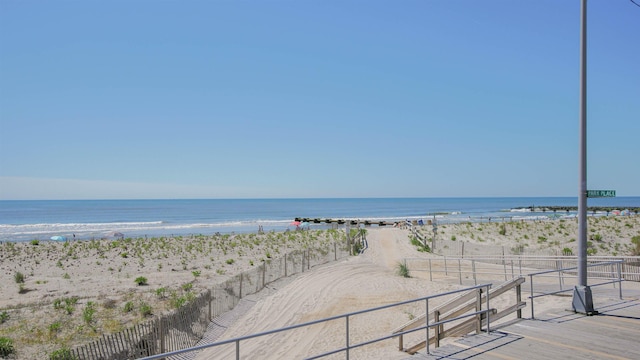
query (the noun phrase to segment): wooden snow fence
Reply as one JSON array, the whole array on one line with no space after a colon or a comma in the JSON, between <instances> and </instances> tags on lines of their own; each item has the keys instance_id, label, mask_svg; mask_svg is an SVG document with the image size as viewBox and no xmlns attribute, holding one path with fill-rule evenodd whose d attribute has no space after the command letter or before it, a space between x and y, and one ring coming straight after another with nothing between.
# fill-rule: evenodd
<instances>
[{"instance_id":1,"label":"wooden snow fence","mask_svg":"<svg viewBox=\"0 0 640 360\"><path fill-rule=\"evenodd\" d=\"M325 249L311 249L290 252L279 258L266 259L260 266L232 277L226 281L213 285L211 289L206 291L171 314L166 314L117 333L106 335L88 344L79 346L70 351L79 360L108 360L131 359L160 354L192 347L203 337L210 322L213 318L233 309L243 297L260 291L268 284L279 279L309 270L313 267L349 256L348 247L343 244L334 243Z\"/></svg>"},{"instance_id":2,"label":"wooden snow fence","mask_svg":"<svg viewBox=\"0 0 640 360\"><path fill-rule=\"evenodd\" d=\"M78 359L107 360L121 360L137 358L178 350L193 346L202 338L210 321L210 309L211 291L206 291L194 300L174 312L110 335L104 335L99 339L87 344L72 349L72 354Z\"/></svg>"}]
</instances>

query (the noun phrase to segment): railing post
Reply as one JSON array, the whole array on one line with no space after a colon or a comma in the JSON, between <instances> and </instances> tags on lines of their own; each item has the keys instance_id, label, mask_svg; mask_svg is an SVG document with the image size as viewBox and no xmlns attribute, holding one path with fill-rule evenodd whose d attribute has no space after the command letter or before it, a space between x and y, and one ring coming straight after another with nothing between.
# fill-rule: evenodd
<instances>
[{"instance_id":1,"label":"railing post","mask_svg":"<svg viewBox=\"0 0 640 360\"><path fill-rule=\"evenodd\" d=\"M237 340L236 343L236 360L240 360L240 340Z\"/></svg>"},{"instance_id":2,"label":"railing post","mask_svg":"<svg viewBox=\"0 0 640 360\"><path fill-rule=\"evenodd\" d=\"M617 265L618 276L619 282L619 298L622 299L622 282L621 265L622 265L621 262L618 262Z\"/></svg>"},{"instance_id":3,"label":"railing post","mask_svg":"<svg viewBox=\"0 0 640 360\"><path fill-rule=\"evenodd\" d=\"M448 276L447 261L446 256L444 256L445 273L446 276Z\"/></svg>"},{"instance_id":4,"label":"railing post","mask_svg":"<svg viewBox=\"0 0 640 360\"><path fill-rule=\"evenodd\" d=\"M435 329L435 333L434 336L435 340L434 347L438 348L440 344L439 339L440 341L440 329L442 325L436 325L434 331ZM434 310L434 322L437 323L440 321L440 317L439 319L440 314L439 310ZM427 338L427 342L428 344L428 340Z\"/></svg>"},{"instance_id":5,"label":"railing post","mask_svg":"<svg viewBox=\"0 0 640 360\"><path fill-rule=\"evenodd\" d=\"M518 257L519 261L519 274L521 277L522 273L522 257L520 256Z\"/></svg>"},{"instance_id":6,"label":"railing post","mask_svg":"<svg viewBox=\"0 0 640 360\"><path fill-rule=\"evenodd\" d=\"M476 271L475 260L472 260L472 268L474 283L474 285L477 285L477 280Z\"/></svg>"},{"instance_id":7,"label":"railing post","mask_svg":"<svg viewBox=\"0 0 640 360\"><path fill-rule=\"evenodd\" d=\"M487 285L486 289L487 294L486 294L487 316L486 314L487 322L487 334L490 334L490 312L491 314L490 305L490 301L489 303L490 297L490 285Z\"/></svg>"},{"instance_id":8,"label":"railing post","mask_svg":"<svg viewBox=\"0 0 640 360\"><path fill-rule=\"evenodd\" d=\"M563 285L562 276L562 260L560 259L556 261L556 266L558 270L559 284L559 290L562 290Z\"/></svg>"},{"instance_id":9,"label":"railing post","mask_svg":"<svg viewBox=\"0 0 640 360\"><path fill-rule=\"evenodd\" d=\"M530 279L530 290L531 308L531 319L535 319L534 314L534 297L533 288L534 290L533 281L533 275L529 275Z\"/></svg>"},{"instance_id":10,"label":"railing post","mask_svg":"<svg viewBox=\"0 0 640 360\"><path fill-rule=\"evenodd\" d=\"M510 263L511 267L511 271L512 279L515 278L514 267L513 263L513 259L511 257Z\"/></svg>"},{"instance_id":11,"label":"railing post","mask_svg":"<svg viewBox=\"0 0 640 360\"><path fill-rule=\"evenodd\" d=\"M432 278L432 261L433 260L429 259L429 269L430 281L434 280Z\"/></svg>"},{"instance_id":12,"label":"railing post","mask_svg":"<svg viewBox=\"0 0 640 360\"><path fill-rule=\"evenodd\" d=\"M479 288L476 291L476 312L479 312L476 316L476 321L477 319L476 326L476 334L478 334L481 332L482 322L482 313L480 312L482 309L482 290L483 289Z\"/></svg>"},{"instance_id":13,"label":"railing post","mask_svg":"<svg viewBox=\"0 0 640 360\"><path fill-rule=\"evenodd\" d=\"M508 279L507 274L506 262L505 259L505 255L504 246L502 248L502 261L504 272L505 281L509 280Z\"/></svg>"},{"instance_id":14,"label":"railing post","mask_svg":"<svg viewBox=\"0 0 640 360\"><path fill-rule=\"evenodd\" d=\"M426 348L427 354L430 354L429 334L429 302L428 298L424 301L426 301L426 311L425 315L426 321Z\"/></svg>"},{"instance_id":15,"label":"railing post","mask_svg":"<svg viewBox=\"0 0 640 360\"><path fill-rule=\"evenodd\" d=\"M345 317L346 321L346 359L349 360L349 352L350 347L349 342L350 344L349 335L349 317L348 315Z\"/></svg>"},{"instance_id":16,"label":"railing post","mask_svg":"<svg viewBox=\"0 0 640 360\"><path fill-rule=\"evenodd\" d=\"M521 301L521 284L518 284L516 287L516 298L518 307ZM518 309L517 312L517 318L520 319L522 318L522 309Z\"/></svg>"},{"instance_id":17,"label":"railing post","mask_svg":"<svg viewBox=\"0 0 640 360\"><path fill-rule=\"evenodd\" d=\"M462 260L458 259L458 264L459 278L459 282L461 286L462 284L462 276L461 265L461 261Z\"/></svg>"}]
</instances>

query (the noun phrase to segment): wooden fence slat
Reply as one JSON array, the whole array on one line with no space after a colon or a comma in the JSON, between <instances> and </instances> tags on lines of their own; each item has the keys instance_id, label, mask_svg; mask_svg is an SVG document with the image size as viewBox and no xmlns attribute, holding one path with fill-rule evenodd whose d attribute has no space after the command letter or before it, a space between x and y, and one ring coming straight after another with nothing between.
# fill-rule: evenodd
<instances>
[{"instance_id":1,"label":"wooden fence slat","mask_svg":"<svg viewBox=\"0 0 640 360\"><path fill-rule=\"evenodd\" d=\"M335 241L333 245L334 254L328 248L326 254L320 249L312 254L312 250L292 251L279 258L263 262L262 267L235 276L196 297L193 301L171 313L142 323L109 335L105 335L90 343L72 349L72 353L80 359L115 359L136 357L178 350L194 346L204 335L212 319L234 308L244 296L261 291L267 284L284 277L294 275L312 267L349 256ZM624 270L628 264L623 264Z\"/></svg>"}]
</instances>

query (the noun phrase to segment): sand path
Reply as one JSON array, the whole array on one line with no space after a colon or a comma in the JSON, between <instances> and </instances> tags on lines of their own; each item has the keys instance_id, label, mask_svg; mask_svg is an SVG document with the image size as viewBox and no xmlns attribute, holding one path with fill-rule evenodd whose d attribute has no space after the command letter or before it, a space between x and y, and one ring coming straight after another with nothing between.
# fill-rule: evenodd
<instances>
[{"instance_id":1,"label":"sand path","mask_svg":"<svg viewBox=\"0 0 640 360\"><path fill-rule=\"evenodd\" d=\"M370 232L368 238L369 247L362 255L327 265L299 275L276 292L261 299L235 324L231 326L220 340L256 333L409 299L458 288L455 284L436 283L414 278L403 278L395 274L397 263L405 257L421 256L408 241L408 231L399 229L385 228ZM248 359L267 359L302 358L341 347L345 345L345 320L342 319L246 341L241 343L241 357ZM419 315L421 308L417 305L391 309L350 318L350 343L354 343L389 334L389 330L406 322L413 316ZM395 340L388 340L351 352L351 358L370 358L373 350L376 358L403 358L407 355L397 351ZM234 357L235 345L203 351L197 358L201 359ZM344 358L344 354L337 354L335 358Z\"/></svg>"}]
</instances>

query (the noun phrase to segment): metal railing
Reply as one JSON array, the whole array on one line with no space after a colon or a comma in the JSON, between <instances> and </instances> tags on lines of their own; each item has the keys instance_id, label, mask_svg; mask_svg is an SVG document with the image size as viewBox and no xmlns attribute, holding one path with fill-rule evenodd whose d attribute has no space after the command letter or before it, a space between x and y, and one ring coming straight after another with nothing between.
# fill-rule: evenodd
<instances>
[{"instance_id":1,"label":"metal railing","mask_svg":"<svg viewBox=\"0 0 640 360\"><path fill-rule=\"evenodd\" d=\"M463 280L470 279L465 282L475 285L480 281L488 281L507 280L514 277L523 276L537 269L559 271L558 275L563 283L566 276L574 276L576 271L569 270L573 266L577 266L577 256L564 256L496 255L494 256L471 256L462 258L458 257L404 258L403 262L410 272L424 272L429 274L429 279L433 280L435 275L451 277L457 277L460 285L463 285ZM609 264L612 260L621 262L620 277L626 281L640 281L640 257L634 256L590 256L588 259L590 276L615 277L616 270L601 264Z\"/></svg>"},{"instance_id":2,"label":"metal railing","mask_svg":"<svg viewBox=\"0 0 640 360\"><path fill-rule=\"evenodd\" d=\"M344 352L347 360L349 359L350 350L421 330L426 330L426 341L429 342L429 328L440 327L446 323L452 322L466 318L474 317L481 321L486 321L486 332L490 333L490 322L489 291L493 284L484 284L467 288L395 303L316 320L272 330L226 340L180 350L142 358L144 360L162 359L167 357L189 352L202 350L227 344L235 344L235 358L240 360L240 346L241 342L252 339L318 324L340 319L344 319L346 331L345 346L340 348L309 357L306 359L316 359L339 353ZM481 304L479 310L456 317L430 323L426 321L425 325L411 330L380 337L354 344L350 343L350 329L349 322L350 318L358 315L395 307L425 301L426 313L429 313L429 301L433 299L458 293L467 292L475 289L486 289L486 307L483 311Z\"/></svg>"},{"instance_id":3,"label":"metal railing","mask_svg":"<svg viewBox=\"0 0 640 360\"><path fill-rule=\"evenodd\" d=\"M530 294L529 298L531 301L531 318L535 319L534 306L534 299L540 297L557 294L574 290L574 287L564 289L564 280L563 273L573 271L577 271L578 267L564 268L544 271L527 274L529 276L530 288ZM624 260L614 260L616 261L602 262L587 265L587 268L598 267L615 266L617 273L617 277L613 277L610 273L595 277L589 277L589 279L603 279L606 281L588 285L591 287L595 287L603 285L612 284L614 285L618 283L619 296L622 300L622 282L625 281L622 276L621 266ZM534 296L534 276L546 276L553 273L558 273L558 275L560 290L540 293Z\"/></svg>"}]
</instances>

